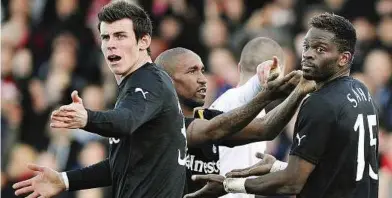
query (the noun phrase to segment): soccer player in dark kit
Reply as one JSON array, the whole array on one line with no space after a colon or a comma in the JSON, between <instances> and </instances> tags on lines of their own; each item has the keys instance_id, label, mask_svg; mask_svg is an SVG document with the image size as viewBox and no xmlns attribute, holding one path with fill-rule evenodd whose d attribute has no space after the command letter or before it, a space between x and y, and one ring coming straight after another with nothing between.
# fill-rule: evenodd
<instances>
[{"instance_id":1,"label":"soccer player in dark kit","mask_svg":"<svg viewBox=\"0 0 392 198\"><path fill-rule=\"evenodd\" d=\"M113 1L104 7L98 15L101 40L101 49L109 67L116 78L120 92L113 110L98 112L85 109L82 100L76 92L72 93L72 103L61 107L52 113L51 122L51 127L60 128L80 128L109 138L110 146L108 159L92 166L63 173L59 173L46 167L35 165L29 165L30 170L38 171L38 175L30 179L14 184L14 188L19 189L14 193L18 195L29 193L29 197L51 197L65 190L76 190L107 186L112 186L113 191L112 196L117 198L166 197L178 198L182 196L185 180L186 137L184 126L184 120L173 84L170 78L162 68L155 65L151 60L149 47L151 42L152 28L151 21L145 11L136 5L123 1Z\"/></svg>"},{"instance_id":2,"label":"soccer player in dark kit","mask_svg":"<svg viewBox=\"0 0 392 198\"><path fill-rule=\"evenodd\" d=\"M295 112L301 101L308 93L314 90L314 82L301 80L298 85L298 82L301 78L301 72L295 71L287 75L283 78L270 81L266 86L263 82L264 89L259 92L250 102L246 104L226 113L214 110L206 109L197 109L193 114L193 109L204 105L206 87L206 78L203 73L204 66L199 56L190 50L183 48L172 48L160 54L154 62L158 65L163 66L172 78L179 98L181 107L184 113L187 138L188 155L187 156L187 183L185 193L198 191L205 184L192 182L191 177L192 174L203 174L220 173L218 145L235 146L242 145L250 142L270 140L277 136L289 121ZM290 94L283 103L268 113L265 117L254 119L264 107L276 98L285 96L288 91ZM270 61L275 65L277 62Z\"/></svg>"},{"instance_id":3,"label":"soccer player in dark kit","mask_svg":"<svg viewBox=\"0 0 392 198\"><path fill-rule=\"evenodd\" d=\"M302 69L304 78L317 81L317 90L304 100L301 106L295 126L293 141L287 168L283 170L271 173L255 178L227 178L217 175L208 175L194 176L194 180L208 181L207 185L202 189L185 197L216 197L229 193L245 193L261 195L296 195L301 198L374 198L378 196L378 117L374 102L367 89L363 84L349 76L350 68L353 59L356 40L356 33L352 24L342 16L326 13L311 18L310 28L305 37L302 56ZM257 171L253 171L253 175L261 175Z\"/></svg>"}]
</instances>

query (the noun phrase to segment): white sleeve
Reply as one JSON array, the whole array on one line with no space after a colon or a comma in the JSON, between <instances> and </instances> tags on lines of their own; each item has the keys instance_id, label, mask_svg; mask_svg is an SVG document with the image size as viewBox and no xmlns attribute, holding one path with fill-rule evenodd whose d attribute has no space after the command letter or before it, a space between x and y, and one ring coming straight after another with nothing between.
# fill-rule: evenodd
<instances>
[{"instance_id":1,"label":"white sleeve","mask_svg":"<svg viewBox=\"0 0 392 198\"><path fill-rule=\"evenodd\" d=\"M249 102L262 90L262 86L261 86L257 75L255 75L250 79L243 85L239 87L228 90L217 99L214 102L210 107L212 109L220 110L221 111L226 112L243 105Z\"/></svg>"}]
</instances>

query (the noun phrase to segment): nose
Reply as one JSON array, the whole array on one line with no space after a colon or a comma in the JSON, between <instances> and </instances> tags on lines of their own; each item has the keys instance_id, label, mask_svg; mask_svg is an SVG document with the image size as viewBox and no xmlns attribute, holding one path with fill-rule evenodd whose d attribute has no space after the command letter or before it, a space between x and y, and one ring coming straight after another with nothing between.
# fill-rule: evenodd
<instances>
[{"instance_id":1,"label":"nose","mask_svg":"<svg viewBox=\"0 0 392 198\"><path fill-rule=\"evenodd\" d=\"M200 74L198 78L198 83L204 85L207 83L207 79L205 75L201 72L200 73Z\"/></svg>"},{"instance_id":2,"label":"nose","mask_svg":"<svg viewBox=\"0 0 392 198\"><path fill-rule=\"evenodd\" d=\"M109 38L106 42L106 46L107 50L112 50L116 48L116 44L114 40L115 39Z\"/></svg>"},{"instance_id":3,"label":"nose","mask_svg":"<svg viewBox=\"0 0 392 198\"><path fill-rule=\"evenodd\" d=\"M304 49L302 55L302 57L304 60L309 59L313 59L314 55L315 54L313 54L311 49Z\"/></svg>"}]
</instances>

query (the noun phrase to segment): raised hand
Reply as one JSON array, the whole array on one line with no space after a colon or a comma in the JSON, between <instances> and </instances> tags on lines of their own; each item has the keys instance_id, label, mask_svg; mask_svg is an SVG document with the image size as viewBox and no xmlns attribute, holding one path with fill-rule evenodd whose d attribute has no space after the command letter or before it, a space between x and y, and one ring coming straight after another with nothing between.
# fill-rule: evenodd
<instances>
[{"instance_id":1,"label":"raised hand","mask_svg":"<svg viewBox=\"0 0 392 198\"><path fill-rule=\"evenodd\" d=\"M276 73L271 75L270 76L263 91L267 91L268 92L272 95L273 99L277 99L289 95L299 83L302 76L302 72L300 71L293 71L288 74L282 78L278 78L280 74Z\"/></svg>"},{"instance_id":2,"label":"raised hand","mask_svg":"<svg viewBox=\"0 0 392 198\"><path fill-rule=\"evenodd\" d=\"M71 96L73 102L71 104L62 106L57 110L53 111L51 117L51 121L50 126L54 128L67 128L69 129L82 128L86 126L88 117L86 109L84 107L82 99L78 96L78 92L77 91L73 91L71 95Z\"/></svg>"},{"instance_id":3,"label":"raised hand","mask_svg":"<svg viewBox=\"0 0 392 198\"><path fill-rule=\"evenodd\" d=\"M280 70L278 58L275 55L272 60L268 60L263 62L257 66L257 74L261 85L265 86L269 77L274 74L277 73L281 74L280 73Z\"/></svg>"},{"instance_id":4,"label":"raised hand","mask_svg":"<svg viewBox=\"0 0 392 198\"><path fill-rule=\"evenodd\" d=\"M212 174L207 174L209 175L193 175L192 178L193 181L204 181L208 183L201 189L193 193L185 195L184 198L214 198L222 196L226 194L227 194L224 189L223 182L225 178L224 176Z\"/></svg>"},{"instance_id":5,"label":"raised hand","mask_svg":"<svg viewBox=\"0 0 392 198\"><path fill-rule=\"evenodd\" d=\"M297 89L299 89L299 91L303 94L307 94L312 92L316 90L316 82L312 80L307 80L303 77L302 76L298 85L297 84Z\"/></svg>"},{"instance_id":6,"label":"raised hand","mask_svg":"<svg viewBox=\"0 0 392 198\"><path fill-rule=\"evenodd\" d=\"M256 157L262 160L259 162L249 167L242 169L235 169L230 172L226 173L226 177L235 178L242 178L252 176L260 176L269 173L271 169L273 164L276 160L277 159L273 156L268 154L256 153Z\"/></svg>"},{"instance_id":7,"label":"raised hand","mask_svg":"<svg viewBox=\"0 0 392 198\"><path fill-rule=\"evenodd\" d=\"M63 181L60 173L49 168L32 164L29 164L28 167L29 169L34 171L37 175L34 177L14 184L12 188L16 189L15 194L17 196L25 194L29 194L28 198L32 197L36 198L37 197L43 197L47 198L52 197L59 194L64 191L65 191L66 187L64 181Z\"/></svg>"}]
</instances>

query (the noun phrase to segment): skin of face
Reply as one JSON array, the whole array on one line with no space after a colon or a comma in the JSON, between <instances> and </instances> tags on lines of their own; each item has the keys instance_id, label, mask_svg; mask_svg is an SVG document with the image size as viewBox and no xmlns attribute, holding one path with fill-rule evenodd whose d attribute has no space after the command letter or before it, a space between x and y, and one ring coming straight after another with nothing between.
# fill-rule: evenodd
<instances>
[{"instance_id":1,"label":"skin of face","mask_svg":"<svg viewBox=\"0 0 392 198\"><path fill-rule=\"evenodd\" d=\"M180 100L184 104L192 108L203 106L205 100L207 85L206 87L207 80L204 74L204 66L199 56L191 52L180 55L178 60L175 70L172 76L175 87Z\"/></svg>"},{"instance_id":2,"label":"skin of face","mask_svg":"<svg viewBox=\"0 0 392 198\"><path fill-rule=\"evenodd\" d=\"M307 33L304 40L303 46L302 59L301 64L304 78L310 80L315 80L316 82L320 82L328 80L332 76L340 70L341 65L340 64L341 54L338 50L337 45L333 41L335 35L332 33L321 29L315 28L311 28Z\"/></svg>"},{"instance_id":3,"label":"skin of face","mask_svg":"<svg viewBox=\"0 0 392 198\"><path fill-rule=\"evenodd\" d=\"M144 43L136 40L135 33L133 29L133 21L127 18L123 18L125 19L118 20L111 23L101 22L100 26L101 42L101 49L105 57L106 62L112 72L116 75L123 77L135 70L139 61L143 58L142 55L143 51L146 47L142 45L146 43ZM112 60L109 59L114 56L120 57L120 59Z\"/></svg>"}]
</instances>

